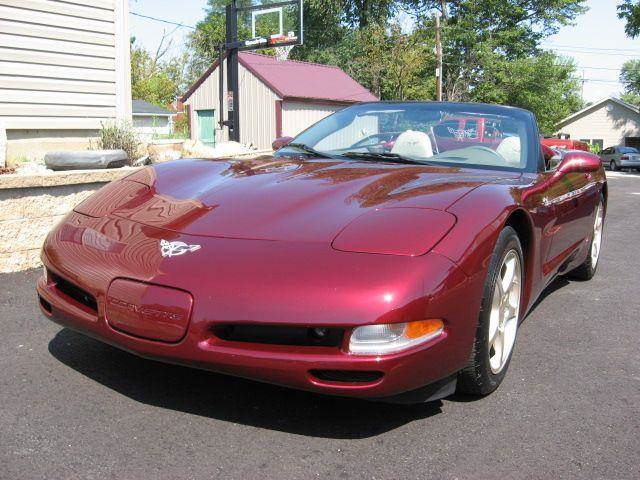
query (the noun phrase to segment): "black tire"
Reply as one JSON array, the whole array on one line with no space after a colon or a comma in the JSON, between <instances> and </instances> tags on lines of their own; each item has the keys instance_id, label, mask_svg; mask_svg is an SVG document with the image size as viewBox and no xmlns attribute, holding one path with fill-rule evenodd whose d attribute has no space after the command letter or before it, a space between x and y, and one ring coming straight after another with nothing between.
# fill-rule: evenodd
<instances>
[{"instance_id":1,"label":"black tire","mask_svg":"<svg viewBox=\"0 0 640 480\"><path fill-rule=\"evenodd\" d=\"M509 251L515 250L519 256L521 268L521 277L524 281L525 267L521 244L518 236L514 229L507 225L500 234L492 255L485 283L475 338L468 365L460 372L458 377L457 392L472 395L486 395L497 389L506 375L513 353L513 348L502 370L496 374L492 372L489 361L489 320L495 283L504 259Z\"/></svg>"},{"instance_id":2,"label":"black tire","mask_svg":"<svg viewBox=\"0 0 640 480\"><path fill-rule=\"evenodd\" d=\"M610 170L615 171L619 171L619 167L618 167L616 162L612 160L610 163Z\"/></svg>"},{"instance_id":3,"label":"black tire","mask_svg":"<svg viewBox=\"0 0 640 480\"><path fill-rule=\"evenodd\" d=\"M593 264L592 257L593 241L592 243L593 236L593 232L590 238L590 247L588 252L587 257L583 263L579 266L571 271L567 273L567 276L573 279L585 281L591 280L594 276L597 270L598 264L598 260L594 266ZM604 198L602 194L600 196L600 205L603 210L604 215ZM599 254L598 257L599 260Z\"/></svg>"}]
</instances>

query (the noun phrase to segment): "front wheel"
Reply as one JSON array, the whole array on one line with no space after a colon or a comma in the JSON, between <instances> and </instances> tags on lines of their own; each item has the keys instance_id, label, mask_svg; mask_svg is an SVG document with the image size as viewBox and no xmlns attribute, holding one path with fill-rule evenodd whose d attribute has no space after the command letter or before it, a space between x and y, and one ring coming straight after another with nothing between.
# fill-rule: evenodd
<instances>
[{"instance_id":1,"label":"front wheel","mask_svg":"<svg viewBox=\"0 0 640 480\"><path fill-rule=\"evenodd\" d=\"M516 339L519 320L524 271L522 247L516 232L510 227L505 227L500 234L492 256L485 285L475 340L468 365L460 372L458 380L458 392L476 395L487 395L498 387L504 378L509 365Z\"/></svg>"},{"instance_id":2,"label":"front wheel","mask_svg":"<svg viewBox=\"0 0 640 480\"><path fill-rule=\"evenodd\" d=\"M595 274L597 269L599 257L601 252L602 238L604 219L604 198L601 194L594 216L593 231L591 237L591 241L588 255L584 262L578 267L567 274L572 278L580 280L590 280Z\"/></svg>"},{"instance_id":3,"label":"front wheel","mask_svg":"<svg viewBox=\"0 0 640 480\"><path fill-rule=\"evenodd\" d=\"M611 161L610 164L610 170L615 171L619 171L619 168L616 162L615 161Z\"/></svg>"}]
</instances>

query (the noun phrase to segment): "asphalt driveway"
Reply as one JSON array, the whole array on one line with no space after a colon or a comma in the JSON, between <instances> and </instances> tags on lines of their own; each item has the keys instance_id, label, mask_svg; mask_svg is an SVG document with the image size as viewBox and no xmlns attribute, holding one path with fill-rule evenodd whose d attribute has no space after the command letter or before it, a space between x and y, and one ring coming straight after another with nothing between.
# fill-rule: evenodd
<instances>
[{"instance_id":1,"label":"asphalt driveway","mask_svg":"<svg viewBox=\"0 0 640 480\"><path fill-rule=\"evenodd\" d=\"M0 276L0 478L174 479L341 478L368 479L453 478L578 478L629 479L640 477L640 175L615 173L610 178L610 205L600 269L592 282L555 281L523 324L508 376L499 390L484 399L453 398L432 404L407 407L320 396L140 359L50 323L39 314L33 287L39 271Z\"/></svg>"}]
</instances>

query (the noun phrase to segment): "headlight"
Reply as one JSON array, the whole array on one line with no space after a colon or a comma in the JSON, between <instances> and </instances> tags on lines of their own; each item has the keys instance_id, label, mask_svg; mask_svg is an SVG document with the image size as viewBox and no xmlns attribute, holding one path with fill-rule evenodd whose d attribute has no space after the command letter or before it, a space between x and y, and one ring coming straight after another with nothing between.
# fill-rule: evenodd
<instances>
[{"instance_id":1,"label":"headlight","mask_svg":"<svg viewBox=\"0 0 640 480\"><path fill-rule=\"evenodd\" d=\"M332 243L332 247L336 250L349 252L409 256L419 256L427 253L441 241L453 227L457 218L448 212L423 208L401 207L385 208L368 212L357 218L348 225L336 236Z\"/></svg>"},{"instance_id":2,"label":"headlight","mask_svg":"<svg viewBox=\"0 0 640 480\"><path fill-rule=\"evenodd\" d=\"M441 335L444 330L444 324L442 320L436 319L431 319L405 323L373 325L358 327L352 332L349 347L349 353L364 355L379 355L397 352L426 342Z\"/></svg>"},{"instance_id":3,"label":"headlight","mask_svg":"<svg viewBox=\"0 0 640 480\"><path fill-rule=\"evenodd\" d=\"M139 204L148 199L150 192L150 187L137 182L126 180L117 180L104 186L81 203L74 208L74 211L83 215L98 218L105 217L119 208L126 207L131 207L132 205Z\"/></svg>"}]
</instances>

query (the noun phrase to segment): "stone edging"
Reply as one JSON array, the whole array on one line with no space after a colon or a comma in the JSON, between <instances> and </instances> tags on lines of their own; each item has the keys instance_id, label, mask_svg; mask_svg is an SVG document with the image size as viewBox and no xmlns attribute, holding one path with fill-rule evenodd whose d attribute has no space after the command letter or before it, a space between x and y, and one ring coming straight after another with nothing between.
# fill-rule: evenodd
<instances>
[{"instance_id":1,"label":"stone edging","mask_svg":"<svg viewBox=\"0 0 640 480\"><path fill-rule=\"evenodd\" d=\"M113 169L91 170L60 171L38 174L27 174L29 175L16 174L0 175L0 190L9 189L43 187L50 187L68 185L99 183L106 183L134 172L139 168L127 167Z\"/></svg>"}]
</instances>

